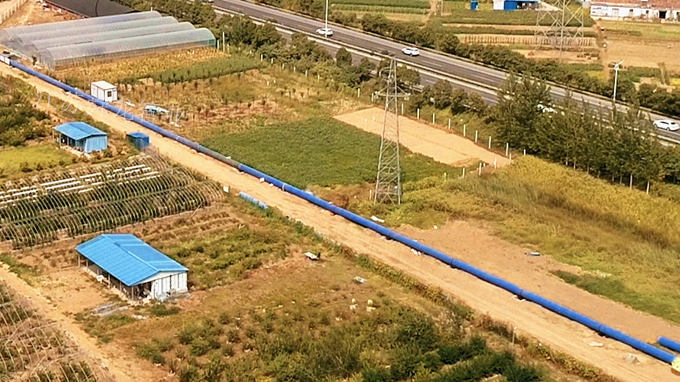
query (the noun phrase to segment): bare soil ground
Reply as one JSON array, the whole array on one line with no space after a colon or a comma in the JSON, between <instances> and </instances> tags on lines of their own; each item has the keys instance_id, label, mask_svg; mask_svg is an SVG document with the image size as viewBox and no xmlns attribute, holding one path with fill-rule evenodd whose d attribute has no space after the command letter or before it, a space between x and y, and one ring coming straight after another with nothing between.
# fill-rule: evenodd
<instances>
[{"instance_id":1,"label":"bare soil ground","mask_svg":"<svg viewBox=\"0 0 680 382\"><path fill-rule=\"evenodd\" d=\"M221 183L246 192L311 227L324 236L385 263L462 300L477 311L487 313L495 319L513 323L519 332L536 338L556 350L570 354L582 361L596 365L609 374L623 381L638 382L654 382L675 380L669 366L645 356L622 344L605 338L597 338L604 346L592 347L586 342L597 336L591 330L530 303L519 301L510 294L463 272L455 270L429 257L415 255L405 246L385 239L380 236L275 188L206 156L198 154L174 141L163 138L157 134L146 131L160 153L204 174ZM649 343L661 334L680 339L680 327L672 325L659 318L644 314L570 286L564 285L567 291L562 298L569 298L577 310ZM138 125L108 112L90 111L91 116L122 132L140 130ZM62 91L33 77L24 76L17 70L2 65L0 73L24 78L39 91L45 91L60 97ZM527 263L512 260L507 267L498 267L497 276L516 279ZM519 285L529 290L551 295L553 286L538 284L532 280L521 279ZM451 241L470 241L478 243L478 248L484 248L485 243L478 238L471 238L454 231L447 238ZM634 364L627 363L623 358L629 353L634 353L641 362ZM501 256L496 247L485 248L490 259ZM87 109L82 101L75 101L79 109ZM85 335L81 342L92 343ZM449 253L456 257L460 253ZM44 304L45 311L50 305Z\"/></svg>"},{"instance_id":2,"label":"bare soil ground","mask_svg":"<svg viewBox=\"0 0 680 382\"><path fill-rule=\"evenodd\" d=\"M499 167L511 163L508 158L485 149L475 144L470 140L429 125L400 115L399 120L400 143L412 151L432 158L442 163L459 166L475 162L479 160L492 165L495 161ZM360 129L378 135L382 133L384 111L378 108L371 108L336 116L335 118Z\"/></svg>"},{"instance_id":3,"label":"bare soil ground","mask_svg":"<svg viewBox=\"0 0 680 382\"><path fill-rule=\"evenodd\" d=\"M618 62L623 60L626 66L645 67L658 68L659 63L664 62L668 71L680 72L680 60L678 59L680 52L680 42L674 41L662 42L640 41L636 41L624 38L608 38L606 52L607 61L605 65L611 62Z\"/></svg>"},{"instance_id":4,"label":"bare soil ground","mask_svg":"<svg viewBox=\"0 0 680 382\"><path fill-rule=\"evenodd\" d=\"M54 9L48 8L44 10L39 2L29 0L19 10L1 24L2 28L23 25L29 25L77 19L77 16L65 12L57 13Z\"/></svg>"}]
</instances>

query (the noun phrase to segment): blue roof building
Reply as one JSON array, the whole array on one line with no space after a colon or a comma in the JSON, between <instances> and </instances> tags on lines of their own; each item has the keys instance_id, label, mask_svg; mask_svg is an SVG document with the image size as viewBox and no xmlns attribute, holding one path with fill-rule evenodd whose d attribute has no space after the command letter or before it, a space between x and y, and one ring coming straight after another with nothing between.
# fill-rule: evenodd
<instances>
[{"instance_id":1,"label":"blue roof building","mask_svg":"<svg viewBox=\"0 0 680 382\"><path fill-rule=\"evenodd\" d=\"M187 293L187 268L176 262L133 235L129 234L104 234L77 246L76 250L79 254L79 264L84 259L86 268L97 276L100 281L107 280L110 286L118 289L131 299L148 298L163 300L173 295Z\"/></svg>"},{"instance_id":2,"label":"blue roof building","mask_svg":"<svg viewBox=\"0 0 680 382\"><path fill-rule=\"evenodd\" d=\"M57 139L60 145L65 145L86 153L104 150L107 148L107 135L106 133L87 124L82 122L69 122L55 127L54 131L58 134Z\"/></svg>"}]
</instances>

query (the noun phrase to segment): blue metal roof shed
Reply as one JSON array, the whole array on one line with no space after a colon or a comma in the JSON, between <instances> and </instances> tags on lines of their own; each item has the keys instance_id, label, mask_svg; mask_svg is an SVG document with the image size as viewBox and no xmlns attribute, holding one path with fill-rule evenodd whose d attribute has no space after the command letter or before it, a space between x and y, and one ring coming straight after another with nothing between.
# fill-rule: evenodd
<instances>
[{"instance_id":1,"label":"blue metal roof shed","mask_svg":"<svg viewBox=\"0 0 680 382\"><path fill-rule=\"evenodd\" d=\"M149 136L143 133L139 132L129 132L131 133L127 133L127 138L129 142L133 143L135 147L139 150L141 150L149 146L150 142Z\"/></svg>"},{"instance_id":2,"label":"blue metal roof shed","mask_svg":"<svg viewBox=\"0 0 680 382\"><path fill-rule=\"evenodd\" d=\"M60 144L67 145L87 153L104 150L107 148L107 134L104 132L88 124L81 122L69 122L55 127L54 129L59 135L58 140Z\"/></svg>"},{"instance_id":3,"label":"blue metal roof shed","mask_svg":"<svg viewBox=\"0 0 680 382\"><path fill-rule=\"evenodd\" d=\"M76 251L86 259L86 266L92 271L100 275L108 275L112 285L116 285L110 278L119 283L120 289L131 297L137 297L144 295L158 299L163 299L173 293L181 293L187 290L186 284L187 268L176 262L133 235L129 234L103 234L76 247ZM89 262L93 263L95 268L89 266Z\"/></svg>"}]
</instances>

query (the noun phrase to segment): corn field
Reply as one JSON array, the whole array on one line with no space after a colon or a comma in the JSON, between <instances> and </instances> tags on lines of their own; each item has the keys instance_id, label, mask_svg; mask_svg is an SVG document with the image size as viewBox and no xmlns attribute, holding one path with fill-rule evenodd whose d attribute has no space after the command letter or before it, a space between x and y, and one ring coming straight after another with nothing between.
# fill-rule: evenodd
<instances>
[{"instance_id":1,"label":"corn field","mask_svg":"<svg viewBox=\"0 0 680 382\"><path fill-rule=\"evenodd\" d=\"M177 166L171 164L157 157L143 155L123 161L112 162L94 167L82 167L68 171L50 174L43 174L30 179L25 178L0 185L0 240L11 242L12 248L17 249L48 243L63 237L71 237L113 229L117 227L192 210L212 204L222 197L219 187L206 179Z\"/></svg>"},{"instance_id":2,"label":"corn field","mask_svg":"<svg viewBox=\"0 0 680 382\"><path fill-rule=\"evenodd\" d=\"M542 46L552 46L556 45L556 38L541 36L511 35L467 34L461 34L457 36L461 42L469 44L509 45ZM575 38L565 39L565 46L582 47L591 47L596 46L596 38L582 37L584 38Z\"/></svg>"},{"instance_id":3,"label":"corn field","mask_svg":"<svg viewBox=\"0 0 680 382\"><path fill-rule=\"evenodd\" d=\"M40 316L32 307L28 301L18 296L8 287L0 281L0 380L10 379L31 382L79 382L112 381L112 379L101 367L81 353L75 344L70 341L56 328L55 324Z\"/></svg>"}]
</instances>

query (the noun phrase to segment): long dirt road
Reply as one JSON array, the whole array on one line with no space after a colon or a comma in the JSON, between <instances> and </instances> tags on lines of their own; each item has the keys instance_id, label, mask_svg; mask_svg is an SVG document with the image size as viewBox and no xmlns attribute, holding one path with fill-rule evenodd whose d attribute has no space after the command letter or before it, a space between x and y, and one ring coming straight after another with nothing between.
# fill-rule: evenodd
<instances>
[{"instance_id":1,"label":"long dirt road","mask_svg":"<svg viewBox=\"0 0 680 382\"><path fill-rule=\"evenodd\" d=\"M570 354L580 360L594 365L622 381L639 382L655 382L680 380L673 375L669 366L641 354L618 342L603 338L581 325L561 317L526 301L519 301L512 295L463 272L455 270L429 257L413 255L410 249L319 208L206 156L199 154L177 142L166 139L112 113L98 109L87 112L95 119L122 133L141 130L149 135L152 143L160 153L221 183L243 191L311 227L324 236L346 245L360 253L366 254L422 281L440 288L446 293L464 302L477 311L488 314L495 319L512 323L519 333L527 334L556 350ZM566 300L577 305L572 307L580 312L648 342L652 342L661 334L674 338L680 338L680 328L669 324L663 320L631 309L570 286L565 286L560 292ZM47 92L56 97L64 98L64 94L60 89L33 77L27 77L18 70L2 65L0 73L23 78L40 92ZM538 285L521 285L527 289L547 295L548 289ZM640 362L628 363L624 359L629 352L635 354ZM82 110L90 108L84 100L74 100L75 106ZM593 341L603 343L602 347L588 346Z\"/></svg>"}]
</instances>

